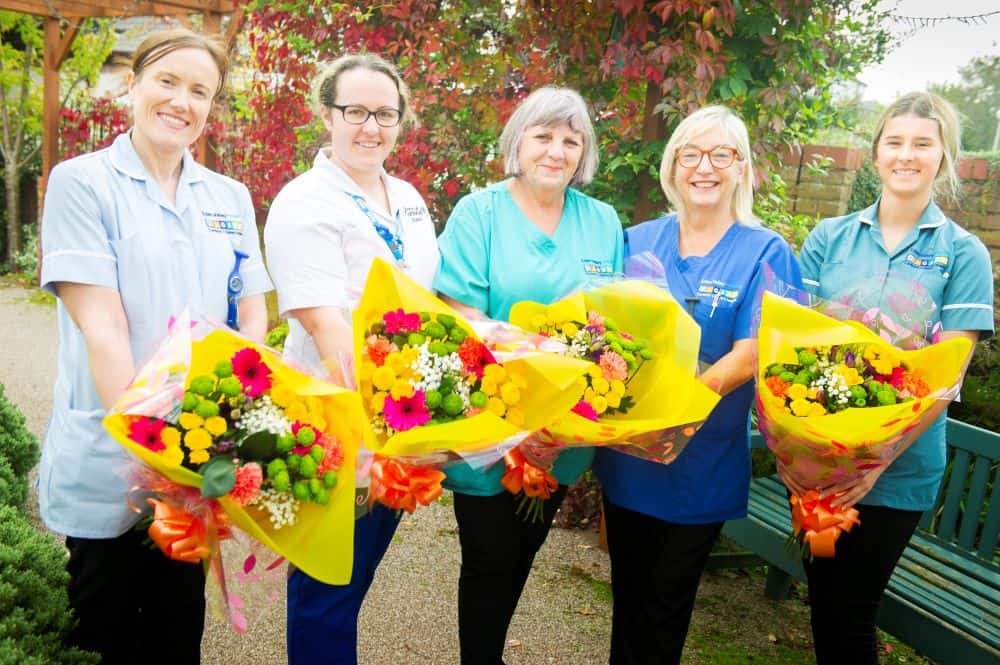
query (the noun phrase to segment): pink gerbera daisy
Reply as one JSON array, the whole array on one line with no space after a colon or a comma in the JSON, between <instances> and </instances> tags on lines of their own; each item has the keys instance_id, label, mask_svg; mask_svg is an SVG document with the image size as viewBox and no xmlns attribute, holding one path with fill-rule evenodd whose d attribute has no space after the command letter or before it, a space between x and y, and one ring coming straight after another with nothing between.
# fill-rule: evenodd
<instances>
[{"instance_id":1,"label":"pink gerbera daisy","mask_svg":"<svg viewBox=\"0 0 1000 665\"><path fill-rule=\"evenodd\" d=\"M140 417L132 420L129 426L129 439L153 452L163 451L166 447L161 438L162 430L167 426L166 422L158 419L146 417Z\"/></svg>"},{"instance_id":2,"label":"pink gerbera daisy","mask_svg":"<svg viewBox=\"0 0 1000 665\"><path fill-rule=\"evenodd\" d=\"M390 395L385 398L383 412L387 425L397 431L405 431L414 427L425 424L430 420L430 413L426 406L424 391L417 390L410 398L403 397L397 400Z\"/></svg>"},{"instance_id":3,"label":"pink gerbera daisy","mask_svg":"<svg viewBox=\"0 0 1000 665\"><path fill-rule=\"evenodd\" d=\"M419 313L407 313L401 308L396 310L387 312L383 315L383 320L385 324L385 332L391 335L396 334L402 334L419 331L422 323Z\"/></svg>"},{"instance_id":4,"label":"pink gerbera daisy","mask_svg":"<svg viewBox=\"0 0 1000 665\"><path fill-rule=\"evenodd\" d=\"M263 480L263 472L261 466L257 463L251 462L237 468L235 472L235 482L233 487L229 493L229 498L242 506L245 506L258 496Z\"/></svg>"},{"instance_id":5,"label":"pink gerbera daisy","mask_svg":"<svg viewBox=\"0 0 1000 665\"><path fill-rule=\"evenodd\" d=\"M598 415L591 405L587 401L581 400L572 408L572 412L583 417L596 422L598 419Z\"/></svg>"},{"instance_id":6,"label":"pink gerbera daisy","mask_svg":"<svg viewBox=\"0 0 1000 665\"><path fill-rule=\"evenodd\" d=\"M604 351L600 357L598 363L606 380L611 381L616 379L624 381L628 375L628 366L625 360L618 354L612 351Z\"/></svg>"},{"instance_id":7,"label":"pink gerbera daisy","mask_svg":"<svg viewBox=\"0 0 1000 665\"><path fill-rule=\"evenodd\" d=\"M244 391L249 397L254 398L258 397L271 387L271 369L263 362L260 354L254 348L243 348L232 357L233 372L243 385Z\"/></svg>"}]
</instances>

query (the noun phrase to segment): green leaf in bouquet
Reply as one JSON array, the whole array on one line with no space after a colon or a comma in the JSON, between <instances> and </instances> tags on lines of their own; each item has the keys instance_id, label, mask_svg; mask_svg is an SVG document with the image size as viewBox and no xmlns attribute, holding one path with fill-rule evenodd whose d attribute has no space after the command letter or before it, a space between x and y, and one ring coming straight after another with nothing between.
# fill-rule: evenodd
<instances>
[{"instance_id":1,"label":"green leaf in bouquet","mask_svg":"<svg viewBox=\"0 0 1000 665\"><path fill-rule=\"evenodd\" d=\"M200 468L202 479L201 493L204 498L216 498L227 494L233 487L235 483L235 467L231 458L225 455L221 455L212 458Z\"/></svg>"},{"instance_id":2,"label":"green leaf in bouquet","mask_svg":"<svg viewBox=\"0 0 1000 665\"><path fill-rule=\"evenodd\" d=\"M266 461L272 459L278 455L277 436L273 433L266 431L262 431L251 434L239 444L240 456L244 459L259 461Z\"/></svg>"}]
</instances>

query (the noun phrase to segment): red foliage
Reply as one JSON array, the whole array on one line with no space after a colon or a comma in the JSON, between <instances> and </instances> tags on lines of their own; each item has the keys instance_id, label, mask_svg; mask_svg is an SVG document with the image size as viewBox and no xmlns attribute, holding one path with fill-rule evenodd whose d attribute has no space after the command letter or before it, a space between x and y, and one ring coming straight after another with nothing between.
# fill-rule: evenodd
<instances>
[{"instance_id":1,"label":"red foliage","mask_svg":"<svg viewBox=\"0 0 1000 665\"><path fill-rule=\"evenodd\" d=\"M129 110L106 98L93 99L91 107L87 109L78 109L62 108L59 117L60 161L79 155L101 149L111 144L115 137L127 130L131 124Z\"/></svg>"}]
</instances>

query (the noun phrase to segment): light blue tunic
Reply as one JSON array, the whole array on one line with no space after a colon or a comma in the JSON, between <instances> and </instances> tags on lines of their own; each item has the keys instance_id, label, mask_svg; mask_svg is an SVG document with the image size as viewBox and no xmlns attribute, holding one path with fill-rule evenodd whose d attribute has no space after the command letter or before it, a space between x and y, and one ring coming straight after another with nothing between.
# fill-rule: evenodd
<instances>
[{"instance_id":1,"label":"light blue tunic","mask_svg":"<svg viewBox=\"0 0 1000 665\"><path fill-rule=\"evenodd\" d=\"M605 280L622 271L623 259L623 235L619 218L612 207L572 189L567 189L562 219L551 238L534 225L521 211L509 193L507 180L464 197L455 207L439 240L442 262L434 286L439 292L483 312L492 319L507 320L512 306L522 300L551 303L586 285ZM448 467L446 487L466 494L489 496L500 493L504 464L498 463L483 470L475 470L464 463ZM593 448L567 450L559 455L551 471L561 484L572 484L592 462Z\"/></svg>"},{"instance_id":2,"label":"light blue tunic","mask_svg":"<svg viewBox=\"0 0 1000 665\"><path fill-rule=\"evenodd\" d=\"M850 302L855 309L886 311L931 342L940 330L979 331L984 338L993 333L993 292L990 254L981 241L945 216L933 201L929 204L915 226L890 254L885 249L877 220L878 201L868 209L845 216L823 220L807 237L799 257L806 289L822 298ZM945 418L944 414L887 469L861 503L915 511L930 509L934 502L946 464Z\"/></svg>"},{"instance_id":3,"label":"light blue tunic","mask_svg":"<svg viewBox=\"0 0 1000 665\"><path fill-rule=\"evenodd\" d=\"M118 289L128 322L132 355L137 369L144 364L166 333L168 319L185 308L223 322L227 315L227 281L235 261L235 249L250 255L241 265L245 297L270 291L271 284L261 258L254 212L248 191L242 184L202 167L185 151L175 204L171 204L143 166L127 134L120 135L110 147L59 164L51 171L46 192L42 228L43 259L41 285L54 294L57 281L103 286ZM85 341L60 300L56 308L60 341L53 409L44 443L38 481L41 514L47 526L57 532L82 538L107 538L119 536L138 519L126 503L132 457L104 431L101 421L105 413L93 383Z\"/></svg>"}]
</instances>

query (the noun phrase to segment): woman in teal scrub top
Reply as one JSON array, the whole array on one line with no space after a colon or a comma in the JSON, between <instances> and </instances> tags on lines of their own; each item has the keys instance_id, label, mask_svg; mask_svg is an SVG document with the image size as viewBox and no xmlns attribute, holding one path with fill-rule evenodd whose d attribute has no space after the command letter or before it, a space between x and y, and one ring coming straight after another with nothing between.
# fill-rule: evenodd
<instances>
[{"instance_id":1,"label":"woman in teal scrub top","mask_svg":"<svg viewBox=\"0 0 1000 665\"><path fill-rule=\"evenodd\" d=\"M583 99L574 90L544 87L531 94L514 112L499 140L509 178L459 200L439 240L442 262L434 287L460 309L479 312L498 320L507 320L511 306L522 299L550 303L586 284L622 272L623 238L620 221L614 209L570 187L591 181L598 162L596 139ZM592 462L592 449L573 449L561 453L551 469L560 487L545 503L541 523L526 522L515 510L515 498L501 486L503 463L477 470L463 464L449 468L446 486L455 491L455 509L462 551L459 591L459 634L462 665L500 665L507 630L535 557L567 489Z\"/></svg>"},{"instance_id":2,"label":"woman in teal scrub top","mask_svg":"<svg viewBox=\"0 0 1000 665\"><path fill-rule=\"evenodd\" d=\"M990 255L981 241L945 216L934 200L936 194L953 195L959 192L956 164L960 147L958 118L953 106L932 93L918 92L901 97L888 107L876 125L871 158L882 182L881 196L872 207L845 216L823 220L807 237L800 255L803 281L809 290L822 298L849 302L853 308L892 310L902 284L910 301L917 292L935 303L918 316L909 315L908 328L930 342L961 336L977 341L993 334L993 287ZM806 561L815 649L819 665L842 663L875 665L878 661L875 623L880 599L896 564L924 511L933 506L946 464L945 423L946 401L939 401L925 432L888 466L870 471L857 481L825 489L825 493L844 492L834 503L860 511L860 526L838 539L836 557Z\"/></svg>"}]
</instances>

